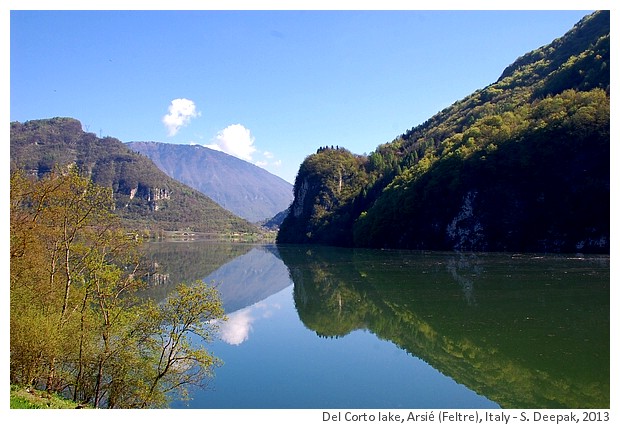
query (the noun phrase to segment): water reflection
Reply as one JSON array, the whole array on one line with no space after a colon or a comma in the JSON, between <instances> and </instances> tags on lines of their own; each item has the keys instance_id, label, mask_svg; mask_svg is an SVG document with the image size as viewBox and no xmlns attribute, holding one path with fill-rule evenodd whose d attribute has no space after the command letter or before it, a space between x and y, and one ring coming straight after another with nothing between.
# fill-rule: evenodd
<instances>
[{"instance_id":1,"label":"water reflection","mask_svg":"<svg viewBox=\"0 0 620 429\"><path fill-rule=\"evenodd\" d=\"M230 313L236 310L245 308L259 302L291 285L291 282L287 268L279 257L276 246L258 246L251 248L248 252L225 264L204 278L205 282L213 282L218 285L226 312Z\"/></svg>"},{"instance_id":2,"label":"water reflection","mask_svg":"<svg viewBox=\"0 0 620 429\"><path fill-rule=\"evenodd\" d=\"M155 246L151 249L150 260L157 265L159 275L152 288L156 294L164 294L174 281L202 279L218 283L229 319L222 327L221 336L224 343L242 348L253 335L253 327L269 319L281 301L269 299L293 284L293 300L298 319L319 338L332 338L341 343L355 331L370 331L379 339L388 341L411 355L412 363L419 358L443 374L505 408L609 408L609 356L609 257L577 257L495 254L471 254L368 250L291 246L248 246L221 243L185 244L170 250ZM318 346L295 342L303 335L299 333L284 347L313 350ZM326 367L347 355L326 357ZM456 401L446 398L446 408L454 408ZM291 371L311 372L315 369L308 367ZM279 327L280 338L287 327Z\"/></svg>"},{"instance_id":3,"label":"water reflection","mask_svg":"<svg viewBox=\"0 0 620 429\"><path fill-rule=\"evenodd\" d=\"M145 244L145 251L147 263L150 267L148 296L159 301L169 293L175 285L181 282L191 283L196 280L200 280L217 285L227 314L250 306L290 286L291 282L287 269L280 258L276 247L267 245L254 245L205 241L189 241L187 242L155 242Z\"/></svg>"},{"instance_id":4,"label":"water reflection","mask_svg":"<svg viewBox=\"0 0 620 429\"><path fill-rule=\"evenodd\" d=\"M238 345L248 339L252 324L255 319L252 315L252 307L240 310L228 315L228 320L221 324L221 339L225 342L232 345Z\"/></svg>"},{"instance_id":5,"label":"water reflection","mask_svg":"<svg viewBox=\"0 0 620 429\"><path fill-rule=\"evenodd\" d=\"M163 300L176 285L183 282L189 284L194 281L205 279L212 273L224 265L249 252L253 247L229 243L206 241L159 241L155 242L147 242L143 244L144 259L143 264L148 272L146 279L149 287L144 294L157 301Z\"/></svg>"},{"instance_id":6,"label":"water reflection","mask_svg":"<svg viewBox=\"0 0 620 429\"><path fill-rule=\"evenodd\" d=\"M222 341L232 345L238 345L247 340L252 329L252 324L255 320L269 317L274 308L267 308L262 301L291 285L288 270L279 257L277 247L267 245L251 245L205 241L188 241L184 242L153 242L145 244L145 251L150 269L147 280L149 284L147 295L159 301L179 282L191 283L194 279L217 285L228 318L226 322L221 323L220 334Z\"/></svg>"},{"instance_id":7,"label":"water reflection","mask_svg":"<svg viewBox=\"0 0 620 429\"><path fill-rule=\"evenodd\" d=\"M280 255L290 271L295 287L295 304L302 322L323 337L341 337L356 329L367 329L429 363L438 370L506 408L609 408L609 260L605 257L572 259L564 257L491 254L422 253L324 248L280 247Z\"/></svg>"},{"instance_id":8,"label":"water reflection","mask_svg":"<svg viewBox=\"0 0 620 429\"><path fill-rule=\"evenodd\" d=\"M274 310L278 310L281 306L277 303L273 304L268 304L263 301L237 311L227 315L228 320L220 324L220 334L222 341L231 345L239 345L248 339L254 322L260 319L267 319L271 317Z\"/></svg>"}]
</instances>

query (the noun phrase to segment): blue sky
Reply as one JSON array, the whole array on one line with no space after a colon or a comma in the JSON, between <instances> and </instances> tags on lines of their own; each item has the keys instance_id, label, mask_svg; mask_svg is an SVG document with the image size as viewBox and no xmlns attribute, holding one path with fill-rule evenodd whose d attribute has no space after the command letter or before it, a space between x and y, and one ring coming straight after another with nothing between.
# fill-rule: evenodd
<instances>
[{"instance_id":1,"label":"blue sky","mask_svg":"<svg viewBox=\"0 0 620 429\"><path fill-rule=\"evenodd\" d=\"M339 145L357 153L368 153L474 91L494 82L508 65L518 57L561 36L591 10L509 11L444 10L440 11L311 11L243 10L229 11L131 11L11 10L10 15L10 120L14 122L68 115L81 121L85 130L124 141L148 140L182 144L198 144L220 149L260 166L292 183L302 160L322 145Z\"/></svg>"}]
</instances>

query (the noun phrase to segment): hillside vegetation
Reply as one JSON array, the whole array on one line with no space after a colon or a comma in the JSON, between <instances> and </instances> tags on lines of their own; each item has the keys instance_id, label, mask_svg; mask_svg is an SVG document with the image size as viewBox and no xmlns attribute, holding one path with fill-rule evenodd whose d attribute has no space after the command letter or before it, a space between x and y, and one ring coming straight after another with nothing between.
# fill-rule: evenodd
<instances>
[{"instance_id":1,"label":"hillside vegetation","mask_svg":"<svg viewBox=\"0 0 620 429\"><path fill-rule=\"evenodd\" d=\"M183 145L154 142L127 142L127 147L149 157L159 168L171 177L203 193L226 209L251 222L257 222L272 218L287 208L292 200L292 185L282 179L255 165L225 153L197 145Z\"/></svg>"},{"instance_id":2,"label":"hillside vegetation","mask_svg":"<svg viewBox=\"0 0 620 429\"><path fill-rule=\"evenodd\" d=\"M95 184L112 189L114 197L114 210L122 219L126 227L148 230L152 232L171 231L197 232L212 234L227 234L258 233L258 229L247 221L229 212L201 193L169 177L146 157L130 150L120 141L111 137L98 138L94 133L83 132L80 121L70 118L53 118L11 123L10 149L11 155L11 172L21 170L31 176L41 178L56 170L63 171L71 167L76 168L80 174L92 180Z\"/></svg>"},{"instance_id":3,"label":"hillside vegetation","mask_svg":"<svg viewBox=\"0 0 620 429\"><path fill-rule=\"evenodd\" d=\"M75 402L64 398L60 395L30 388L11 385L10 398L10 409L65 409L92 408L90 407L85 407L81 404Z\"/></svg>"},{"instance_id":4,"label":"hillside vegetation","mask_svg":"<svg viewBox=\"0 0 620 429\"><path fill-rule=\"evenodd\" d=\"M409 130L391 142L379 146L368 156L354 154L342 148L323 147L305 159L299 170L294 187L294 201L278 235L279 243L317 243L348 246L435 249L573 252L609 252L610 188L609 11L600 11L586 17L564 36L518 59L504 71L498 81L451 105L422 124Z\"/></svg>"}]
</instances>

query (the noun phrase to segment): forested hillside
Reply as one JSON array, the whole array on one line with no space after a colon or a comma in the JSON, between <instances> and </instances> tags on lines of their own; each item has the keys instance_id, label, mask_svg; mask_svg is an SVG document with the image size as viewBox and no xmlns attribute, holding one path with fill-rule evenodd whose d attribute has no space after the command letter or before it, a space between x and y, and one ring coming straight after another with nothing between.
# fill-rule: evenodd
<instances>
[{"instance_id":1,"label":"forested hillside","mask_svg":"<svg viewBox=\"0 0 620 429\"><path fill-rule=\"evenodd\" d=\"M342 148L322 147L301 165L294 187L294 201L278 235L279 243L316 243L351 246L435 249L573 252L609 252L610 192L609 11L600 11L586 17L564 36L518 59L504 71L498 81L451 105L422 124L409 130L389 143L380 145L369 156L355 155Z\"/></svg>"},{"instance_id":2,"label":"forested hillside","mask_svg":"<svg viewBox=\"0 0 620 429\"><path fill-rule=\"evenodd\" d=\"M95 134L84 132L80 121L70 118L54 118L11 123L10 151L11 155L11 171L22 170L28 175L40 178L56 170L60 172L73 167L96 184L113 189L115 210L127 227L143 229L153 232L178 230L214 234L253 233L259 232L256 227L226 210L201 193L169 177L155 166L148 158L130 150L120 141L112 137L98 138Z\"/></svg>"},{"instance_id":3,"label":"forested hillside","mask_svg":"<svg viewBox=\"0 0 620 429\"><path fill-rule=\"evenodd\" d=\"M225 153L197 145L183 145L154 142L127 142L127 147L149 157L159 168L171 177L203 193L228 210L252 222L264 221L273 217L287 208L292 200L292 185L282 179L255 165Z\"/></svg>"}]
</instances>

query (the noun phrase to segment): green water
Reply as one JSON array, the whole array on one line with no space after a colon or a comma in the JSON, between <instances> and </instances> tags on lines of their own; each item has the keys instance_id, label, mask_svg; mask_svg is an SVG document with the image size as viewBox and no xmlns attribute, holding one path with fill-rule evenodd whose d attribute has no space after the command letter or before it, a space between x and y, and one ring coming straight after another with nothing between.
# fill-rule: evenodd
<instances>
[{"instance_id":1,"label":"green water","mask_svg":"<svg viewBox=\"0 0 620 429\"><path fill-rule=\"evenodd\" d=\"M293 246L255 246L209 243L152 244L148 253L168 279L152 287L151 293L163 295L171 283L200 278L218 283L230 320L223 328L221 340L208 346L226 363L217 370L212 389L193 393L194 401L177 407L205 408L610 408L610 269L608 256L482 254L368 250Z\"/></svg>"}]
</instances>

